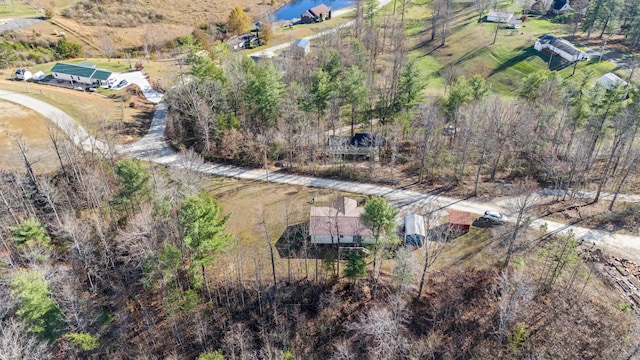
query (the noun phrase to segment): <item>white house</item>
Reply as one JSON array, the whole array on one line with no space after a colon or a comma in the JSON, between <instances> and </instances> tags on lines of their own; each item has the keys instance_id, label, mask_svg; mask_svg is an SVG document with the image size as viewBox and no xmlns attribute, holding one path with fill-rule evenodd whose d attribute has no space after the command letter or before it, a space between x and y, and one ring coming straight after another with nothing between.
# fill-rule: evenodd
<instances>
[{"instance_id":1,"label":"white house","mask_svg":"<svg viewBox=\"0 0 640 360\"><path fill-rule=\"evenodd\" d=\"M51 70L52 76L56 79L62 81L70 81L72 84L77 83L87 85L106 85L109 78L113 74L110 72L105 70L97 69L94 64L86 63L78 64L56 63Z\"/></svg>"},{"instance_id":2,"label":"white house","mask_svg":"<svg viewBox=\"0 0 640 360\"><path fill-rule=\"evenodd\" d=\"M623 80L619 77L616 75L612 73L607 73L600 77L601 78L596 79L596 83L604 87L609 90L611 90L617 86L621 86L623 87L627 86L627 82Z\"/></svg>"},{"instance_id":3,"label":"white house","mask_svg":"<svg viewBox=\"0 0 640 360\"><path fill-rule=\"evenodd\" d=\"M569 11L571 8L568 0L554 0L552 5L549 10L551 13L559 15L559 14L563 14Z\"/></svg>"},{"instance_id":4,"label":"white house","mask_svg":"<svg viewBox=\"0 0 640 360\"><path fill-rule=\"evenodd\" d=\"M509 23L511 19L512 19L514 15L513 12L496 10L495 9L489 11L486 17L486 21L488 22L505 23Z\"/></svg>"},{"instance_id":5,"label":"white house","mask_svg":"<svg viewBox=\"0 0 640 360\"><path fill-rule=\"evenodd\" d=\"M424 220L423 216L416 214L411 213L406 215L404 219L404 224L405 234L404 238L407 245L422 246L424 242L426 235Z\"/></svg>"},{"instance_id":6,"label":"white house","mask_svg":"<svg viewBox=\"0 0 640 360\"><path fill-rule=\"evenodd\" d=\"M570 62L574 62L582 60L587 60L587 54L577 48L573 44L563 39L547 34L537 37L534 47L537 51L544 52L548 52L552 55L557 55Z\"/></svg>"},{"instance_id":7,"label":"white house","mask_svg":"<svg viewBox=\"0 0 640 360\"><path fill-rule=\"evenodd\" d=\"M336 202L332 207L312 207L310 211L310 217L309 232L311 243L318 244L369 244L375 241L372 231L361 222L360 217L364 211L364 207L358 207L356 200L344 197Z\"/></svg>"}]
</instances>

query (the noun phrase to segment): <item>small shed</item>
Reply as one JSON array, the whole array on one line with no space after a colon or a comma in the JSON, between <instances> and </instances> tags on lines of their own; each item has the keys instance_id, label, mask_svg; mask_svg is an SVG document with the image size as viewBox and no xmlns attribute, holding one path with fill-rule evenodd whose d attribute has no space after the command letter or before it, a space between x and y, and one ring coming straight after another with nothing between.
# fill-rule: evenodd
<instances>
[{"instance_id":1,"label":"small shed","mask_svg":"<svg viewBox=\"0 0 640 360\"><path fill-rule=\"evenodd\" d=\"M310 51L310 41L306 39L298 39L293 43L292 47L292 51L296 57L303 57L307 55Z\"/></svg>"},{"instance_id":2,"label":"small shed","mask_svg":"<svg viewBox=\"0 0 640 360\"><path fill-rule=\"evenodd\" d=\"M411 245L421 247L426 237L426 233L424 224L424 220L423 216L416 214L411 213L406 215L404 219L404 226L405 232L404 239L406 245Z\"/></svg>"},{"instance_id":3,"label":"small shed","mask_svg":"<svg viewBox=\"0 0 640 360\"><path fill-rule=\"evenodd\" d=\"M613 89L617 86L621 86L623 87L627 86L627 82L623 80L619 77L616 75L612 73L607 73L600 77L601 78L596 79L596 83L602 86L608 90L612 90Z\"/></svg>"},{"instance_id":4,"label":"small shed","mask_svg":"<svg viewBox=\"0 0 640 360\"><path fill-rule=\"evenodd\" d=\"M459 211L453 210L449 210L449 229L453 231L459 231L468 232L472 224L471 213L469 212Z\"/></svg>"}]
</instances>

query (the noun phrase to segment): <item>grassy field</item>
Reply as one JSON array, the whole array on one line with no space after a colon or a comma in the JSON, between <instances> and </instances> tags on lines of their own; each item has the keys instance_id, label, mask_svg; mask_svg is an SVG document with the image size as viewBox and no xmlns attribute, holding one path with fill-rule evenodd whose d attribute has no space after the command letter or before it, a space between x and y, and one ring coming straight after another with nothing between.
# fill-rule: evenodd
<instances>
[{"instance_id":1,"label":"grassy field","mask_svg":"<svg viewBox=\"0 0 640 360\"><path fill-rule=\"evenodd\" d=\"M41 16L41 13L23 1L17 0L6 0L0 3L0 18L15 18L34 17Z\"/></svg>"},{"instance_id":2,"label":"grassy field","mask_svg":"<svg viewBox=\"0 0 640 360\"><path fill-rule=\"evenodd\" d=\"M533 72L549 69L549 56L533 50L533 44L538 36L548 33L558 36L566 36L566 29L561 25L552 23L548 20L530 16L521 29L508 29L502 24L496 29L495 23L478 22L479 14L476 9L470 6L459 9L450 25L450 33L447 37L445 45L441 46L441 36L431 40L428 1L420 0L413 3L408 12L406 32L410 41L410 56L416 60L428 85L427 93L434 94L444 87L439 73L448 65L454 66L467 76L478 74L485 77L494 90L503 94L514 94L520 88L525 77ZM615 65L605 62L590 61L578 63L576 72L582 71L588 68L594 70L594 79L607 72L616 70ZM569 78L574 70L572 65L557 70L563 78ZM552 62L550 66L556 70L556 63Z\"/></svg>"},{"instance_id":3,"label":"grassy field","mask_svg":"<svg viewBox=\"0 0 640 360\"><path fill-rule=\"evenodd\" d=\"M10 102L0 101L0 126L3 130L0 134L0 170L24 171L24 161L20 154L17 144L12 140L10 136L20 138L29 149L27 155L29 159L33 164L33 170L39 174L57 170L58 166L58 162L49 135L50 124L38 114L31 110Z\"/></svg>"},{"instance_id":4,"label":"grassy field","mask_svg":"<svg viewBox=\"0 0 640 360\"><path fill-rule=\"evenodd\" d=\"M212 178L208 189L220 202L226 213L231 215L227 228L229 233L235 234L234 245L227 256L231 257L238 256L245 277L252 276L256 270L262 275L271 272L269 263L265 263L270 257L267 237L274 246L274 253L277 275L283 277L287 276L290 264L292 272L305 271L305 262L302 252L287 256L291 247L287 246L283 236L287 227L307 223L309 218L310 200L315 196L317 200L315 206L326 206L334 199L345 194L331 190L260 182L246 181L224 178ZM315 276L315 258L310 255L306 269ZM348 196L358 200L361 206L365 199L362 195L346 194ZM214 267L215 274L220 275L226 270ZM230 260L224 264L229 267L234 267L234 262ZM288 222L285 214L289 214ZM312 249L307 249L310 254Z\"/></svg>"}]
</instances>

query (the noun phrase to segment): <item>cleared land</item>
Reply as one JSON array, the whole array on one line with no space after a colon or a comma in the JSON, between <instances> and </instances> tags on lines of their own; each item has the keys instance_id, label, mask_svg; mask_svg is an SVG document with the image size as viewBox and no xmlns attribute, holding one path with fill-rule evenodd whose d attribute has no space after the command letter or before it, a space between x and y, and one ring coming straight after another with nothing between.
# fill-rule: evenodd
<instances>
[{"instance_id":1,"label":"cleared land","mask_svg":"<svg viewBox=\"0 0 640 360\"><path fill-rule=\"evenodd\" d=\"M29 150L27 154L29 159L33 164L34 171L38 173L44 173L54 171L58 168L58 162L49 135L49 131L50 123L32 110L28 109L16 104L0 100L0 126L3 130L0 134L0 169L20 171L24 170L24 161L15 142L10 136L21 139L27 146Z\"/></svg>"}]
</instances>

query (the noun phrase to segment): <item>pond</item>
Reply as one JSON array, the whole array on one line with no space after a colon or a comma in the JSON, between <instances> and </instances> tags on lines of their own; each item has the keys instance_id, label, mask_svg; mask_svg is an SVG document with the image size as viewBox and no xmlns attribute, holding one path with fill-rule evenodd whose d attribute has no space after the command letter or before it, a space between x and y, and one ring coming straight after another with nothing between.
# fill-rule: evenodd
<instances>
[{"instance_id":1,"label":"pond","mask_svg":"<svg viewBox=\"0 0 640 360\"><path fill-rule=\"evenodd\" d=\"M274 15L275 21L288 20L296 18L300 18L300 14L307 10L320 4L324 4L330 7L333 11L351 6L355 4L355 0L294 0L277 10Z\"/></svg>"}]
</instances>

